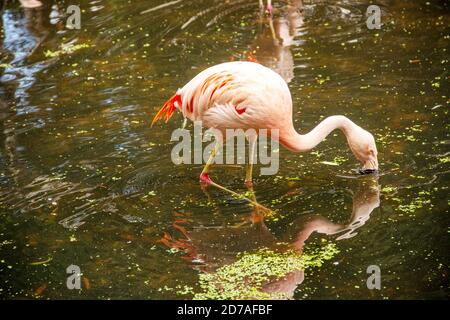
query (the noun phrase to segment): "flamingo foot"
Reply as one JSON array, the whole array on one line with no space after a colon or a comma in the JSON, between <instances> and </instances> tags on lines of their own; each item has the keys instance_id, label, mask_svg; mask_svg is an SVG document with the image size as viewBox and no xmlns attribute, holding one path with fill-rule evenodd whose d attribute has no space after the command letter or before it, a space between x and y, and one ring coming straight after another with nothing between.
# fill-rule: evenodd
<instances>
[{"instance_id":1,"label":"flamingo foot","mask_svg":"<svg viewBox=\"0 0 450 320\"><path fill-rule=\"evenodd\" d=\"M270 4L268 4L266 8L266 11L271 17L273 13L273 6Z\"/></svg>"},{"instance_id":2,"label":"flamingo foot","mask_svg":"<svg viewBox=\"0 0 450 320\"><path fill-rule=\"evenodd\" d=\"M250 179L249 181L245 181L245 185L246 187L251 189L252 187L253 189L253 183Z\"/></svg>"},{"instance_id":3,"label":"flamingo foot","mask_svg":"<svg viewBox=\"0 0 450 320\"><path fill-rule=\"evenodd\" d=\"M209 174L207 173L201 173L200 176L200 183L205 186L209 186L213 184L213 182L209 176Z\"/></svg>"}]
</instances>

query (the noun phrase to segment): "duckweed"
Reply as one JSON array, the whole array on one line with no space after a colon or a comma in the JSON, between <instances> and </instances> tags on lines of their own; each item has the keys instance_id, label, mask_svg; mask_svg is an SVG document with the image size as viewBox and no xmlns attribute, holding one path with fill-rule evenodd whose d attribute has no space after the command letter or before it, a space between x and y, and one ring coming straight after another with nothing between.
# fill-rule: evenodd
<instances>
[{"instance_id":1,"label":"duckweed","mask_svg":"<svg viewBox=\"0 0 450 320\"><path fill-rule=\"evenodd\" d=\"M70 54L78 50L91 47L89 44L79 44L77 45L73 45L63 46L61 50L52 51L50 50L45 51L44 55L45 55L46 58L51 58L60 56L66 54Z\"/></svg>"},{"instance_id":2,"label":"duckweed","mask_svg":"<svg viewBox=\"0 0 450 320\"><path fill-rule=\"evenodd\" d=\"M448 157L441 158L438 160L442 163L449 163L450 161L450 157L446 156Z\"/></svg>"},{"instance_id":3,"label":"duckweed","mask_svg":"<svg viewBox=\"0 0 450 320\"><path fill-rule=\"evenodd\" d=\"M398 188L391 186L385 186L387 187L383 187L381 190L382 193L392 193L398 190L396 189Z\"/></svg>"},{"instance_id":4,"label":"duckweed","mask_svg":"<svg viewBox=\"0 0 450 320\"><path fill-rule=\"evenodd\" d=\"M291 250L281 253L266 249L262 249L253 253L243 253L238 256L235 262L217 269L215 273L206 273L200 274L199 283L200 291L194 295L194 299L269 299L284 298L284 293L272 293L264 292L262 288L265 284L282 278L293 272L303 270L310 267L320 267L325 261L333 258L339 251L333 243L329 243L320 249L302 254Z\"/></svg>"},{"instance_id":5,"label":"duckweed","mask_svg":"<svg viewBox=\"0 0 450 320\"><path fill-rule=\"evenodd\" d=\"M401 205L398 206L398 210L404 213L410 214L414 214L418 209L422 209L425 205L432 206L431 201L432 200L426 199L422 196L429 194L430 193L420 192L418 197L412 200L409 204Z\"/></svg>"}]
</instances>

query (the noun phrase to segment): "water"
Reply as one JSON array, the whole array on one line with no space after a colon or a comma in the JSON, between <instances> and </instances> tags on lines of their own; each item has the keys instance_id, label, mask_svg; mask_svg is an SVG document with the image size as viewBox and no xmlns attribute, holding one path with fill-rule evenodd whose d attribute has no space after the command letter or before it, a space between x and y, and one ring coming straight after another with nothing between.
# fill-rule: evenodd
<instances>
[{"instance_id":1,"label":"water","mask_svg":"<svg viewBox=\"0 0 450 320\"><path fill-rule=\"evenodd\" d=\"M269 250L279 253L282 266L285 251L298 255L309 250L337 249L319 266L291 270L280 279L264 279L260 294L284 294L283 298L308 299L354 298L363 299L448 298L449 226L448 210L449 152L448 119L449 85L448 60L450 11L445 1L380 1L383 28L368 31L364 16L369 1L276 1L273 21L259 14L258 1L172 1L107 1L82 1L81 30L65 29L67 1L49 2L41 9L22 9L17 2L8 2L2 10L0 110L1 127L0 162L0 294L2 298L48 299L89 298L189 299L202 296L213 282L218 272L238 268L243 256ZM293 97L295 126L304 133L326 116L341 113L376 135L381 173L379 177L358 177L351 172L358 167L341 134L332 135L312 153L296 154L280 149L280 170L276 176L255 176L254 187L257 201L274 211L266 216L246 202L214 188L203 191L197 181L201 165L174 165L170 160L170 133L183 123L179 113L166 125L148 126L156 111L175 91L201 70L222 61L257 60L280 73L289 84ZM212 177L234 191L244 195L244 168L239 166L219 167L212 172ZM66 268L71 264L81 267L81 290L68 290ZM369 290L366 285L368 266L380 266L381 290ZM245 276L237 286L242 289L250 285ZM259 275L261 264L250 270Z\"/></svg>"}]
</instances>

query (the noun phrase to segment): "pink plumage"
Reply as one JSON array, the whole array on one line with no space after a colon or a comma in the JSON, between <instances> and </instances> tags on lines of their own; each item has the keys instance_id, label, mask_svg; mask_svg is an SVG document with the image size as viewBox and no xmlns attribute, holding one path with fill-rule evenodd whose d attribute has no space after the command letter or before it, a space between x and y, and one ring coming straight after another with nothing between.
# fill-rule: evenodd
<instances>
[{"instance_id":1,"label":"pink plumage","mask_svg":"<svg viewBox=\"0 0 450 320\"><path fill-rule=\"evenodd\" d=\"M280 122L284 125L292 125L292 102L290 92L285 81L275 72L259 64L251 62L228 62L211 67L198 74L182 88L178 90L174 97L179 96L181 101L181 105L176 105L183 115L193 121L202 121L204 126L218 129L222 131L226 129L263 129L279 128ZM158 113L154 120L154 122L163 116L163 113ZM169 111L166 104L162 109Z\"/></svg>"},{"instance_id":2,"label":"pink plumage","mask_svg":"<svg viewBox=\"0 0 450 320\"><path fill-rule=\"evenodd\" d=\"M340 115L328 117L308 133L303 135L298 133L293 126L292 113L292 101L289 89L282 77L272 70L257 63L240 61L223 63L209 68L201 72L180 89L176 93L161 109L155 117L152 124L162 117L169 120L175 109L180 110L184 116L193 121L201 121L203 126L216 129L224 133L226 129L253 129L257 132L261 129L279 129L279 142L289 149L297 152L310 150L322 141L335 129L340 129L345 135L350 148L354 155L363 165L363 169L368 172L372 172L378 169L377 151L375 141L372 135L345 117ZM215 153L214 152L202 172L201 181L211 183L207 173ZM251 180L251 169L247 172L246 181Z\"/></svg>"}]
</instances>

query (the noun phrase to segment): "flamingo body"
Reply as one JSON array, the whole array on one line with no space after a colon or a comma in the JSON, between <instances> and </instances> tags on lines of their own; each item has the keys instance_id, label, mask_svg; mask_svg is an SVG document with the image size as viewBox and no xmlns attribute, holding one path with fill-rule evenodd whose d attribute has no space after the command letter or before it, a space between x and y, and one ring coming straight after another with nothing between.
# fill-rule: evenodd
<instances>
[{"instance_id":1,"label":"flamingo body","mask_svg":"<svg viewBox=\"0 0 450 320\"><path fill-rule=\"evenodd\" d=\"M284 127L292 127L292 101L289 89L285 81L274 71L259 64L251 62L227 62L209 68L201 72L190 81L182 88L178 90L176 94L169 102L169 106L174 105L169 109L166 105L166 121L170 118L174 108L179 109L183 115L193 121L201 121L204 126L222 131L226 129L280 129ZM164 115L163 106L162 112L156 116L154 122Z\"/></svg>"}]
</instances>

